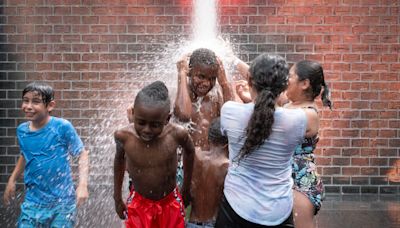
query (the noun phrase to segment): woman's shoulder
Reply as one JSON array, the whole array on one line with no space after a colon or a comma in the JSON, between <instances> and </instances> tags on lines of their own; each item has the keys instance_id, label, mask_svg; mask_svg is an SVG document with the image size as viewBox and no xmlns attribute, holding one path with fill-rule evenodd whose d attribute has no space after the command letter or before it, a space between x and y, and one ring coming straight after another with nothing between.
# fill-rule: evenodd
<instances>
[{"instance_id":1,"label":"woman's shoulder","mask_svg":"<svg viewBox=\"0 0 400 228\"><path fill-rule=\"evenodd\" d=\"M250 109L254 107L254 104L252 103L242 103L234 101L228 101L223 104L222 108L229 109Z\"/></svg>"},{"instance_id":2,"label":"woman's shoulder","mask_svg":"<svg viewBox=\"0 0 400 228\"><path fill-rule=\"evenodd\" d=\"M306 121L306 117L307 118L305 110L300 108L291 109L287 108L283 108L279 107L281 108L277 108L275 112L275 117L280 118L282 118L283 121Z\"/></svg>"}]
</instances>

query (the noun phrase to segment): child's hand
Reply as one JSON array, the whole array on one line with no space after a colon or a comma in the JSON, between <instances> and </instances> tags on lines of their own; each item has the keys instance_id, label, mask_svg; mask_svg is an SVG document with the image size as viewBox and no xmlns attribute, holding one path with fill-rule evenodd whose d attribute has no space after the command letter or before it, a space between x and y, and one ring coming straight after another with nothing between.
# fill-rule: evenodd
<instances>
[{"instance_id":1,"label":"child's hand","mask_svg":"<svg viewBox=\"0 0 400 228\"><path fill-rule=\"evenodd\" d=\"M87 186L79 185L78 186L76 190L77 205L78 207L84 203L88 198L89 194L88 191Z\"/></svg>"},{"instance_id":2,"label":"child's hand","mask_svg":"<svg viewBox=\"0 0 400 228\"><path fill-rule=\"evenodd\" d=\"M186 75L188 75L189 71L189 61L191 53L185 55L176 63L178 72L182 72L181 71L185 72Z\"/></svg>"},{"instance_id":3,"label":"child's hand","mask_svg":"<svg viewBox=\"0 0 400 228\"><path fill-rule=\"evenodd\" d=\"M121 219L127 219L127 209L125 204L122 200L122 199L120 200L115 200L115 209L118 215Z\"/></svg>"},{"instance_id":4,"label":"child's hand","mask_svg":"<svg viewBox=\"0 0 400 228\"><path fill-rule=\"evenodd\" d=\"M251 98L249 87L247 82L243 80L240 80L236 82L236 92L240 98L244 103L248 103L251 102L252 99Z\"/></svg>"},{"instance_id":5,"label":"child's hand","mask_svg":"<svg viewBox=\"0 0 400 228\"><path fill-rule=\"evenodd\" d=\"M4 192L3 199L5 205L9 205L10 204L10 200L15 198L16 186L15 182L11 182L9 181Z\"/></svg>"}]
</instances>

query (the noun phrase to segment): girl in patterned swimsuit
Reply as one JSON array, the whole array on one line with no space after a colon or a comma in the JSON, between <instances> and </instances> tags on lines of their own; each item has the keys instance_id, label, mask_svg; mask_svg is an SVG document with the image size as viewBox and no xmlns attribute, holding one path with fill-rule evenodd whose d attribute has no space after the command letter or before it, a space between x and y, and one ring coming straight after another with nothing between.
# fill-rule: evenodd
<instances>
[{"instance_id":1,"label":"girl in patterned swimsuit","mask_svg":"<svg viewBox=\"0 0 400 228\"><path fill-rule=\"evenodd\" d=\"M295 150L293 157L293 168L294 190L294 222L296 228L300 228L305 227L309 228L315 227L314 220L314 216L320 208L324 193L323 185L321 180L316 171L315 156L313 152L318 141L318 135L304 139L303 143L298 145ZM298 108L311 109L315 111L315 115L311 122L317 131L319 127L319 119L314 99L319 96L323 87L321 98L323 105L331 108L331 102L329 99L329 90L324 80L324 76L322 67L318 62L312 61L304 60L297 63L290 69L288 87L286 91L286 95L290 102L284 108Z\"/></svg>"}]
</instances>

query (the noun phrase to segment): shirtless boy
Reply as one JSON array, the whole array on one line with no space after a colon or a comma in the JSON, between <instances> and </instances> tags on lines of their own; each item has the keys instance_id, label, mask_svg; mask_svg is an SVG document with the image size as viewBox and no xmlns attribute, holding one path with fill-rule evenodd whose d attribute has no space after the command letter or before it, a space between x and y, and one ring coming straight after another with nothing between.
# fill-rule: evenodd
<instances>
[{"instance_id":1,"label":"shirtless boy","mask_svg":"<svg viewBox=\"0 0 400 228\"><path fill-rule=\"evenodd\" d=\"M190 133L194 142L195 146L200 146L202 150L209 150L209 146L207 138L209 125L212 119L220 116L220 109L224 102L229 100L233 100L233 94L231 86L227 79L224 68L221 61L217 58L214 52L208 49L201 48L195 50L189 57L185 57L177 63L178 73L178 87L174 110L174 114L179 121L184 122L191 122L193 125ZM217 80L219 85L215 85Z\"/></svg>"},{"instance_id":2,"label":"shirtless boy","mask_svg":"<svg viewBox=\"0 0 400 228\"><path fill-rule=\"evenodd\" d=\"M168 90L162 82L158 81L145 87L137 94L134 105L132 118L133 123L115 132L116 152L114 163L114 196L116 211L120 218L126 220L126 227L166 227L171 228L184 227L184 208L183 203L190 204L190 194L189 190L191 179L194 151L194 145L187 131L183 128L169 122L170 114L170 100L168 96ZM180 145L183 149L184 181L182 189L182 198L176 186L177 155L176 150ZM133 186L127 205L123 201L121 191L126 164Z\"/></svg>"}]
</instances>

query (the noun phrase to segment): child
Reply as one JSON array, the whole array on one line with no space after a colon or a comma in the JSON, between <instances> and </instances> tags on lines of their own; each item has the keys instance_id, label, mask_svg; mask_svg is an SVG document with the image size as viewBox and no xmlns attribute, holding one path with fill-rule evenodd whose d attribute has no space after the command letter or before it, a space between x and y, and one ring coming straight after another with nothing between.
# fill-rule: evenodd
<instances>
[{"instance_id":1,"label":"child","mask_svg":"<svg viewBox=\"0 0 400 228\"><path fill-rule=\"evenodd\" d=\"M228 155L227 138L221 135L220 118L215 118L211 123L208 133L208 138L210 146L210 150L208 151L196 150L193 173L191 188L192 197L191 212L189 221L186 227L188 228L203 227L214 227L217 214L222 195L225 176L229 165Z\"/></svg>"},{"instance_id":2,"label":"child","mask_svg":"<svg viewBox=\"0 0 400 228\"><path fill-rule=\"evenodd\" d=\"M220 110L224 102L233 99L233 94L231 86L227 79L222 63L216 56L214 52L208 49L202 48L195 50L190 56L188 64L187 57L185 57L177 63L178 73L178 87L174 110L174 114L180 122L193 122L192 130L190 133L193 139L195 146L200 146L202 150L209 150L207 138L209 125L212 119L220 116ZM219 86L216 85L216 80L218 80Z\"/></svg>"},{"instance_id":3,"label":"child","mask_svg":"<svg viewBox=\"0 0 400 228\"><path fill-rule=\"evenodd\" d=\"M190 197L189 193L191 178L194 153L194 145L187 131L182 127L169 123L170 113L170 100L168 96L168 90L163 82L157 81L141 89L135 99L132 116L133 123L115 132L116 152L114 163L114 196L116 211L121 219L126 219L126 227L156 227L184 227L184 208L183 203L190 204ZM182 191L183 200L176 186L177 150L180 145L183 149L183 163L185 171L184 180ZM121 191L126 164L133 186L127 205L123 202Z\"/></svg>"},{"instance_id":4,"label":"child","mask_svg":"<svg viewBox=\"0 0 400 228\"><path fill-rule=\"evenodd\" d=\"M313 218L320 208L324 193L322 182L316 171L315 156L313 152L318 141L318 134L304 138L303 142L296 147L293 159L294 195L294 218L295 226L300 228L305 227L310 228L315 227ZM304 60L297 63L290 69L288 87L286 93L290 103L284 107L293 109L300 108L310 110L313 116L310 122L317 133L319 128L319 118L314 100L321 92L322 87L324 89L321 96L323 105L331 108L331 102L328 97L329 93L328 87L325 82L322 66L318 63L313 61Z\"/></svg>"},{"instance_id":5,"label":"child","mask_svg":"<svg viewBox=\"0 0 400 228\"><path fill-rule=\"evenodd\" d=\"M24 180L26 188L26 193L24 201L21 207L21 213L18 222L18 227L74 227L76 212L76 206L82 204L88 197L87 181L88 177L88 151L84 149L83 144L77 133L71 123L66 120L49 115L55 106L54 95L54 91L49 85L39 82L34 82L27 85L23 91L22 96L22 109L28 122L21 123L17 129L17 135L21 153L16 166L9 180L4 193L4 200L5 204L9 204L10 198L14 197L16 181L25 168ZM69 155L76 156L80 155L79 162L79 183L75 193L68 157Z\"/></svg>"}]
</instances>

